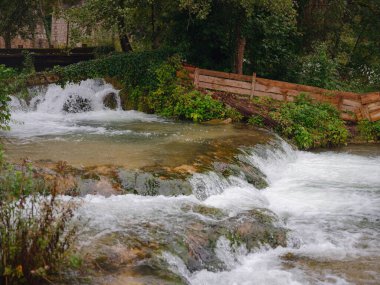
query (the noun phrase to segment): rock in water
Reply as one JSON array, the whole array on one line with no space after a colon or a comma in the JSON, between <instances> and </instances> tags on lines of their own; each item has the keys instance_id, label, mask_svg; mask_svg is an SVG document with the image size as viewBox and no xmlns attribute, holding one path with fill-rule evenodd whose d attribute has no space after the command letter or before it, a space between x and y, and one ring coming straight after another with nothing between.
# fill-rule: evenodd
<instances>
[{"instance_id":1,"label":"rock in water","mask_svg":"<svg viewBox=\"0 0 380 285\"><path fill-rule=\"evenodd\" d=\"M91 101L89 99L85 98L82 97L77 94L71 94L73 95L69 95L68 99L65 102L63 106L63 111L67 112L68 113L78 113L92 111Z\"/></svg>"},{"instance_id":2,"label":"rock in water","mask_svg":"<svg viewBox=\"0 0 380 285\"><path fill-rule=\"evenodd\" d=\"M116 110L118 106L117 97L116 93L112 92L111 92L104 97L103 102L104 106L109 109L114 110Z\"/></svg>"}]
</instances>

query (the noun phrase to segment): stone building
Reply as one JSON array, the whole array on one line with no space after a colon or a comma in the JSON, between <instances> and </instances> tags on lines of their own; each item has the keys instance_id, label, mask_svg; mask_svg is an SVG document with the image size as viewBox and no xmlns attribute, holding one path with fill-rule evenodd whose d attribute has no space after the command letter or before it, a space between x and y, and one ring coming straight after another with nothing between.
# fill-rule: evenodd
<instances>
[{"instance_id":1,"label":"stone building","mask_svg":"<svg viewBox=\"0 0 380 285\"><path fill-rule=\"evenodd\" d=\"M40 23L36 28L34 35L29 38L31 39L25 39L19 36L15 37L12 41L11 46L13 48L49 48L49 42L47 38L44 26ZM68 32L69 26L66 20L62 18L57 18L53 16L52 18L51 33L51 47L66 47L68 42ZM5 48L5 44L4 39L0 36L0 48Z\"/></svg>"}]
</instances>

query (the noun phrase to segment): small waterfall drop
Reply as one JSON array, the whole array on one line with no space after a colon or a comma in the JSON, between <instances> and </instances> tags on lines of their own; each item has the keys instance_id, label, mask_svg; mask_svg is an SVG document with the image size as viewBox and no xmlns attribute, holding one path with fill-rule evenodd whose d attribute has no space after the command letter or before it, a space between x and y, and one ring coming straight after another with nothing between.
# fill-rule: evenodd
<instances>
[{"instance_id":1,"label":"small waterfall drop","mask_svg":"<svg viewBox=\"0 0 380 285\"><path fill-rule=\"evenodd\" d=\"M70 113L78 113L92 111L98 111L110 109L117 110L121 109L120 99L118 90L114 89L112 85L106 83L102 80L89 79L78 84L69 83L63 88L60 86L53 84L48 87L47 90L33 90L36 95L30 101L29 105L27 106L29 111L34 111L42 113L51 113L51 114L63 112ZM12 96L12 102L21 101ZM12 105L17 105L17 103L12 103Z\"/></svg>"}]
</instances>

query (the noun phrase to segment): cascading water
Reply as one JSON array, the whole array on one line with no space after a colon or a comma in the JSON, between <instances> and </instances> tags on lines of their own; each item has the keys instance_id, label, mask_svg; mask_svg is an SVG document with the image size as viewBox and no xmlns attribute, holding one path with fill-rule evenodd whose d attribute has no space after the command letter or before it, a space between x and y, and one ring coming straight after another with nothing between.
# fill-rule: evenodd
<instances>
[{"instance_id":1,"label":"cascading water","mask_svg":"<svg viewBox=\"0 0 380 285\"><path fill-rule=\"evenodd\" d=\"M200 153L203 158L212 149L212 141L217 140L216 148L220 148L232 137L243 137L245 142L252 140L231 161L223 162L222 167L191 175L187 180L192 189L192 195L161 196L144 196L133 194L106 197L89 195L84 197L77 213L83 223L78 240L79 250L85 253L87 259L94 259L100 268L112 268L101 276L94 277L94 284L126 284L139 282L143 284L286 284L380 284L380 159L379 152L356 154L337 152L310 153L295 150L288 144L274 136L229 126L205 126L170 122L157 117L133 111L121 111L118 95L115 110L106 107L104 101L109 94L118 94L117 90L101 81L89 80L63 89L53 85L41 91L28 103L12 97L12 130L2 135L12 141L6 147L8 153L18 156L21 152L38 160L50 159L56 161L64 159L75 165L87 164L91 166L110 163L136 168L155 165L170 167L201 163L196 158ZM257 189L244 172L249 168L238 165L239 161L249 165L269 185L262 190ZM150 175L143 187L154 187L156 182ZM223 156L217 153L210 156L215 160ZM233 172L225 165L236 164ZM237 140L236 149L242 140Z\"/></svg>"},{"instance_id":2,"label":"cascading water","mask_svg":"<svg viewBox=\"0 0 380 285\"><path fill-rule=\"evenodd\" d=\"M195 174L190 180L193 186L194 195L177 197L144 197L131 195L109 198L87 197L80 215L92 220L87 229L101 235L112 233L138 235L149 243L159 239L165 244L175 244L177 238L191 241L193 233L185 230L190 222L196 224L201 223L214 227L215 221L220 224L232 217L239 217L251 209L270 210L278 216L277 225L288 229L287 246L274 248L263 245L248 251L245 244L233 245L230 239L223 235L217 239L214 254L222 265L205 268L191 268L186 260L172 248L163 246L162 257L172 271L182 277L182 282L190 284L370 284L379 284L380 238L380 157L329 152L315 153L297 151L284 142L276 139L270 144L258 146L250 150L246 158L266 175L270 187L260 191L240 178L222 179L220 175L213 172L208 174ZM199 211L190 210L199 207L205 207L223 212L221 217L211 217ZM146 230L144 223L148 223L151 230ZM204 232L204 227L200 226L197 231ZM121 280L114 278L115 284ZM108 214L99 216L99 212Z\"/></svg>"}]
</instances>

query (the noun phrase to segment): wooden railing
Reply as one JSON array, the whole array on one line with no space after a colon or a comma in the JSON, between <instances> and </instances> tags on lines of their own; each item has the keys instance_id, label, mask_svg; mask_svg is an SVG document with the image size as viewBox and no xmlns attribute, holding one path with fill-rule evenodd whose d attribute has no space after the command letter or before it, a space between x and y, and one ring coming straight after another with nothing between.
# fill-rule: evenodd
<instances>
[{"instance_id":1,"label":"wooden railing","mask_svg":"<svg viewBox=\"0 0 380 285\"><path fill-rule=\"evenodd\" d=\"M335 91L309 86L260 78L254 74L251 76L201 69L190 66L184 66L189 73L190 78L194 79L194 84L196 88L213 90L236 94L246 97L268 97L277 100L292 102L298 96L303 93L307 94L314 100L321 102L326 102L334 105L337 109L341 111L341 118L347 121L351 121L356 122L363 119L367 119L371 121L376 121L380 120L380 92L362 94L350 92Z\"/></svg>"}]
</instances>

